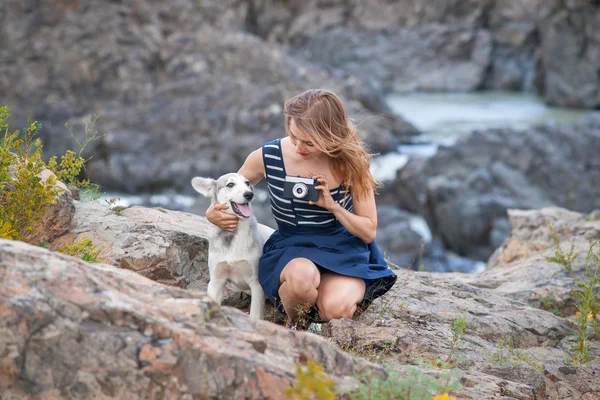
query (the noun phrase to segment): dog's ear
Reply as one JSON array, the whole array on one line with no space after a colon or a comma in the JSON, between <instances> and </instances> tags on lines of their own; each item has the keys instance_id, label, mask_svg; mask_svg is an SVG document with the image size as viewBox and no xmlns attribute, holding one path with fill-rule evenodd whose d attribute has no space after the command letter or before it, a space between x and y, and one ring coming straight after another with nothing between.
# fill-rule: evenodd
<instances>
[{"instance_id":1,"label":"dog's ear","mask_svg":"<svg viewBox=\"0 0 600 400\"><path fill-rule=\"evenodd\" d=\"M198 177L194 177L191 182L192 185L195 190L206 197L214 201L216 200L216 193L217 181L213 179L207 178Z\"/></svg>"}]
</instances>

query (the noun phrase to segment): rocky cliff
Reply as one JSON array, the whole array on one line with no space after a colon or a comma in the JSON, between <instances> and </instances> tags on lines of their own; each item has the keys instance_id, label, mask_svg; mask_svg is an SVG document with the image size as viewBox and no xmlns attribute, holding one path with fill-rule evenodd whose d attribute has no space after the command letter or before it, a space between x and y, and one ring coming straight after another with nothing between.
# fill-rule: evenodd
<instances>
[{"instance_id":1,"label":"rocky cliff","mask_svg":"<svg viewBox=\"0 0 600 400\"><path fill-rule=\"evenodd\" d=\"M60 1L56 2L7 0L0 4L0 88L4 103L13 106L14 120L20 125L27 114L43 122L47 151L58 153L74 144L63 124L68 121L80 136L83 130L82 120L99 113L98 130L108 135L89 147L89 176L106 187L131 192L169 187L187 191L188 177L196 174L215 175L237 169L249 151L269 139L283 135L281 107L286 98L310 87L329 87L346 99L353 117L364 122L360 129L375 151L389 151L417 131L390 112L381 97L385 92L418 90L467 91L483 89L538 90L550 104L589 108L600 108L600 40L594 29L600 19L600 7L596 1L527 0L443 1L406 0L330 1L319 0L173 1L127 1L99 4L89 0Z\"/></svg>"}]
</instances>

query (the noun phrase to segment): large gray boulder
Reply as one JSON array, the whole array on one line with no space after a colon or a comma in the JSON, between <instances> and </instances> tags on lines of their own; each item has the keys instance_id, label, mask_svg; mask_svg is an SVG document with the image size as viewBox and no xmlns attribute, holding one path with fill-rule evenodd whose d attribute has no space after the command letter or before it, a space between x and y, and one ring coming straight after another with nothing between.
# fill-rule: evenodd
<instances>
[{"instance_id":1,"label":"large gray boulder","mask_svg":"<svg viewBox=\"0 0 600 400\"><path fill-rule=\"evenodd\" d=\"M119 211L113 211L107 206L95 201L75 202L75 213L69 231L51 242L50 250L56 250L88 238L99 251L98 261L131 270L164 284L186 288L190 286L205 290L209 279L207 263L208 239L210 225L205 218L185 213L157 208L132 207Z\"/></svg>"},{"instance_id":2,"label":"large gray boulder","mask_svg":"<svg viewBox=\"0 0 600 400\"><path fill-rule=\"evenodd\" d=\"M246 29L270 41L278 41L298 48L321 33L336 27L344 27L356 31L377 31L384 32L390 29L405 27L409 28L436 23L447 25L483 26L494 3L494 0L454 0L443 2L432 2L420 0L366 0L358 2L351 0L330 1L326 0L294 0L282 2L277 0L267 0L265 1L249 1L247 8Z\"/></svg>"},{"instance_id":3,"label":"large gray boulder","mask_svg":"<svg viewBox=\"0 0 600 400\"><path fill-rule=\"evenodd\" d=\"M505 241L493 254L489 261L487 270L477 275L464 276L460 279L478 287L491 289L496 293L539 307L551 307L563 315L574 315L577 301L571 289L574 284L573 278L562 272L560 265L549 262L546 258L555 254L556 246L551 234L551 228L556 234L563 252L567 254L573 245L574 258L572 267L574 276L580 280L585 280L585 261L590 245L590 240L600 239L600 211L584 214L554 207L535 210L509 210L508 214L512 229L510 235Z\"/></svg>"},{"instance_id":4,"label":"large gray boulder","mask_svg":"<svg viewBox=\"0 0 600 400\"><path fill-rule=\"evenodd\" d=\"M205 291L209 282L208 259L208 239L212 225L203 217L187 213L159 208L151 208L135 206L118 211L112 210L107 206L94 201L87 202L75 202L75 212L69 231L51 242L50 249L55 250L88 238L99 251L98 258L101 262L134 271L144 276L163 284ZM259 231L267 239L274 230L259 223ZM227 298L231 290L238 293L233 287L228 286Z\"/></svg>"}]
</instances>

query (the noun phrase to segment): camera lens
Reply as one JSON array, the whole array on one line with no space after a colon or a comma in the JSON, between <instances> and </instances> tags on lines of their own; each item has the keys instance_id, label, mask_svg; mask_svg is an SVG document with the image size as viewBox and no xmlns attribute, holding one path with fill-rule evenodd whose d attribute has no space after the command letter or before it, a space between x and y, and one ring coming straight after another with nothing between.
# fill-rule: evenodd
<instances>
[{"instance_id":1,"label":"camera lens","mask_svg":"<svg viewBox=\"0 0 600 400\"><path fill-rule=\"evenodd\" d=\"M293 188L292 192L293 192L294 197L299 198L303 198L307 195L308 191L308 190L307 186L303 183L296 183Z\"/></svg>"}]
</instances>

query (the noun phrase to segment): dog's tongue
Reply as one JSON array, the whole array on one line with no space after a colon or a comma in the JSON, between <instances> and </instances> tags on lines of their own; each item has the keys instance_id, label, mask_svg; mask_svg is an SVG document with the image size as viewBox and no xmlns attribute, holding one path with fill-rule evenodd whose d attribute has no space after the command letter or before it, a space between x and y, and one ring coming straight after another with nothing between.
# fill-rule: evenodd
<instances>
[{"instance_id":1,"label":"dog's tongue","mask_svg":"<svg viewBox=\"0 0 600 400\"><path fill-rule=\"evenodd\" d=\"M247 218L251 216L252 215L252 211L249 205L250 204L237 204L238 211L245 217Z\"/></svg>"}]
</instances>

